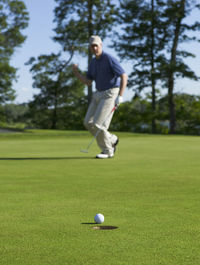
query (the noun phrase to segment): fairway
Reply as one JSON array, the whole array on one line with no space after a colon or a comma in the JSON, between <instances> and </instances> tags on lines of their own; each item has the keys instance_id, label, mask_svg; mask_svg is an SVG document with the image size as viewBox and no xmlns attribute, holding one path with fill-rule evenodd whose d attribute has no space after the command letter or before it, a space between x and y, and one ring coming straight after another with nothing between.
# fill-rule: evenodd
<instances>
[{"instance_id":1,"label":"fairway","mask_svg":"<svg viewBox=\"0 0 200 265\"><path fill-rule=\"evenodd\" d=\"M86 148L91 139L89 132L34 130L29 130L23 133L0 134L0 265L151 265L200 265L200 138L196 136L169 136L122 133L116 133L119 137L120 141L114 158L102 160L93 158L99 151L95 141L88 154L81 153L79 149ZM105 218L104 224L99 225L94 224L94 217L96 213L102 213ZM96 230L93 226L116 226L118 229Z\"/></svg>"}]
</instances>

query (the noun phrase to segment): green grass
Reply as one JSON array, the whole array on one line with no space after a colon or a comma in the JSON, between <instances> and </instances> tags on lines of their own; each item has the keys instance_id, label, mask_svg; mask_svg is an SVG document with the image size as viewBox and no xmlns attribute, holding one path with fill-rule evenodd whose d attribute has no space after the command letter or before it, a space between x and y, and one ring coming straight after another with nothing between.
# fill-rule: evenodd
<instances>
[{"instance_id":1,"label":"green grass","mask_svg":"<svg viewBox=\"0 0 200 265\"><path fill-rule=\"evenodd\" d=\"M36 130L22 133L0 134L0 265L125 265L129 264L138 265L196 265L200 263L200 138L189 136L159 136L117 133L120 138L120 143L114 159L100 160L94 159L95 154L99 151L95 143L88 154L80 153L80 148L86 148L91 139L87 132L41 131ZM119 227L114 230L92 230L94 215L99 212L105 215L104 225Z\"/></svg>"}]
</instances>

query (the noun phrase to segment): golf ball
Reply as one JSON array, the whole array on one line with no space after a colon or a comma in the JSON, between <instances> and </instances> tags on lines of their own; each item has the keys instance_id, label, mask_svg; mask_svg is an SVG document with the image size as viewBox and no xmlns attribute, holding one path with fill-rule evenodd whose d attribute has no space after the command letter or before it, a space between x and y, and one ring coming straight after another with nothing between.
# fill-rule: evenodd
<instances>
[{"instance_id":1,"label":"golf ball","mask_svg":"<svg viewBox=\"0 0 200 265\"><path fill-rule=\"evenodd\" d=\"M94 219L96 223L100 224L104 222L104 216L101 214L99 213L95 215Z\"/></svg>"}]
</instances>

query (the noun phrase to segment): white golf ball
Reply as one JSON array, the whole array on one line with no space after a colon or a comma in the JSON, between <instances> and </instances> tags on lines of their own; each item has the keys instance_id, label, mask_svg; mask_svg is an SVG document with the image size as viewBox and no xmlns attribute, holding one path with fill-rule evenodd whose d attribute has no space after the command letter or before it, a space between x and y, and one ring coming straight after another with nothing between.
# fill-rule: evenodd
<instances>
[{"instance_id":1,"label":"white golf ball","mask_svg":"<svg viewBox=\"0 0 200 265\"><path fill-rule=\"evenodd\" d=\"M100 224L104 222L104 216L101 214L99 213L95 215L94 219L96 223Z\"/></svg>"}]
</instances>

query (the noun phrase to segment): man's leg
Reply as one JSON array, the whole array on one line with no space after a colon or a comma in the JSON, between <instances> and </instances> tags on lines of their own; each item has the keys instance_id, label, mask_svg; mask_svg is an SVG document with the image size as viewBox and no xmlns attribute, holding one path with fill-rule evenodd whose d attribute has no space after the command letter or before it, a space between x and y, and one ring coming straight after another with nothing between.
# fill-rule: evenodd
<instances>
[{"instance_id":1,"label":"man's leg","mask_svg":"<svg viewBox=\"0 0 200 265\"><path fill-rule=\"evenodd\" d=\"M114 144L115 144L117 140L117 136L108 132L108 129L113 116L113 112L111 113L112 110L115 104L116 97L117 97L119 92L119 88L113 88L101 93L101 98L95 112L93 123L96 130L100 130L98 135L97 138L97 142L101 149L104 154L108 154L111 158L113 156L114 152Z\"/></svg>"},{"instance_id":2,"label":"man's leg","mask_svg":"<svg viewBox=\"0 0 200 265\"><path fill-rule=\"evenodd\" d=\"M94 122L94 117L97 107L98 103L100 100L99 92L95 92L92 97L92 99L89 106L86 114L84 120L84 126L89 130L92 135L95 135L97 130L96 129L94 126L93 120Z\"/></svg>"}]
</instances>

